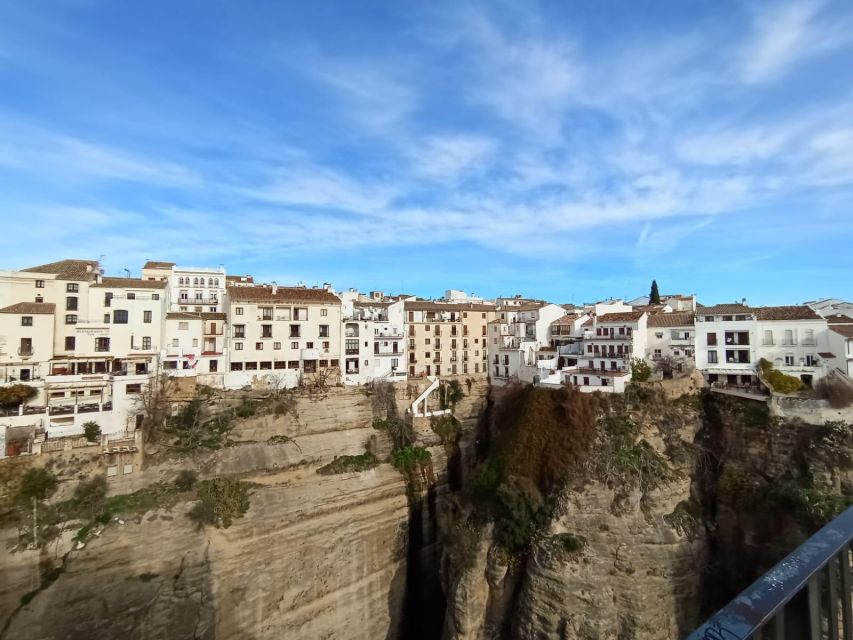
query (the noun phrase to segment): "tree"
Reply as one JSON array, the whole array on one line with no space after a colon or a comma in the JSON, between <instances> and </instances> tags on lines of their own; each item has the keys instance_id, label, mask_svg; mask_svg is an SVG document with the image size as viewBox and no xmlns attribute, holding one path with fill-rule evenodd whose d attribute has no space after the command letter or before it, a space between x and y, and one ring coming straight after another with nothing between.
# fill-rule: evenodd
<instances>
[{"instance_id":1,"label":"tree","mask_svg":"<svg viewBox=\"0 0 853 640\"><path fill-rule=\"evenodd\" d=\"M655 370L661 373L662 377L666 379L670 379L673 378L674 373L677 369L678 365L678 361L674 357L667 355L655 361Z\"/></svg>"},{"instance_id":2,"label":"tree","mask_svg":"<svg viewBox=\"0 0 853 640\"><path fill-rule=\"evenodd\" d=\"M18 497L21 501L28 502L33 499L43 501L55 492L57 485L57 480L55 476L47 470L43 468L30 468L25 472L18 490Z\"/></svg>"},{"instance_id":3,"label":"tree","mask_svg":"<svg viewBox=\"0 0 853 640\"><path fill-rule=\"evenodd\" d=\"M153 379L148 385L144 385L142 392L137 397L137 404L134 408L134 412L141 412L143 416L142 427L144 431L146 441L157 442L165 429L167 421L171 414L171 407L168 396L169 379L167 374L163 374L157 378Z\"/></svg>"},{"instance_id":4,"label":"tree","mask_svg":"<svg viewBox=\"0 0 853 640\"><path fill-rule=\"evenodd\" d=\"M37 389L29 385L23 384L15 384L10 386L0 388L0 406L5 407L16 407L30 399L37 394Z\"/></svg>"},{"instance_id":5,"label":"tree","mask_svg":"<svg viewBox=\"0 0 853 640\"><path fill-rule=\"evenodd\" d=\"M636 382L644 382L649 380L652 372L651 368L647 362L640 358L636 358L631 362L632 380Z\"/></svg>"},{"instance_id":6,"label":"tree","mask_svg":"<svg viewBox=\"0 0 853 640\"><path fill-rule=\"evenodd\" d=\"M657 282L653 279L649 296L649 304L660 304L661 302Z\"/></svg>"},{"instance_id":7,"label":"tree","mask_svg":"<svg viewBox=\"0 0 853 640\"><path fill-rule=\"evenodd\" d=\"M105 476L99 475L87 481L81 481L75 489L73 496L73 503L76 508L91 520L95 519L101 511L105 502L108 488Z\"/></svg>"},{"instance_id":8,"label":"tree","mask_svg":"<svg viewBox=\"0 0 853 640\"><path fill-rule=\"evenodd\" d=\"M100 438L102 433L100 426L95 421L90 421L83 424L84 434L88 442L97 442Z\"/></svg>"},{"instance_id":9,"label":"tree","mask_svg":"<svg viewBox=\"0 0 853 640\"><path fill-rule=\"evenodd\" d=\"M188 516L201 526L212 524L219 528L228 528L232 523L233 519L242 518L249 509L250 503L249 484L232 478L215 478L211 480L205 480L198 483L197 492L200 500L190 512Z\"/></svg>"}]
</instances>

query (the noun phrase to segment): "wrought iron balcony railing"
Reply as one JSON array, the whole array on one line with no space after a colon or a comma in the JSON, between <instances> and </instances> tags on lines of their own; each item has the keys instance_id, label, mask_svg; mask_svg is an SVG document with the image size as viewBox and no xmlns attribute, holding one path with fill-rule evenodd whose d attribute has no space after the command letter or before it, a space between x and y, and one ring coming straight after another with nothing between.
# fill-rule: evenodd
<instances>
[{"instance_id":1,"label":"wrought iron balcony railing","mask_svg":"<svg viewBox=\"0 0 853 640\"><path fill-rule=\"evenodd\" d=\"M853 640L853 583L851 579L850 554L853 535L853 507L850 507L781 561L690 635L687 640L743 640L754 638L781 640L790 638L814 640L826 638L833 640Z\"/></svg>"}]
</instances>

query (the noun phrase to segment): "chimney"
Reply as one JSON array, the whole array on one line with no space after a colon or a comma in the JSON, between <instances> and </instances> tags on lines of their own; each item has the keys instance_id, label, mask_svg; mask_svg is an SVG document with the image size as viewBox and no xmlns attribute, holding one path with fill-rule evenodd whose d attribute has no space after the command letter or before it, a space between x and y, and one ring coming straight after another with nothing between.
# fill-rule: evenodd
<instances>
[{"instance_id":1,"label":"chimney","mask_svg":"<svg viewBox=\"0 0 853 640\"><path fill-rule=\"evenodd\" d=\"M275 296L277 293L278 285L277 287L277 282L273 281L272 283L271 290L272 295Z\"/></svg>"}]
</instances>

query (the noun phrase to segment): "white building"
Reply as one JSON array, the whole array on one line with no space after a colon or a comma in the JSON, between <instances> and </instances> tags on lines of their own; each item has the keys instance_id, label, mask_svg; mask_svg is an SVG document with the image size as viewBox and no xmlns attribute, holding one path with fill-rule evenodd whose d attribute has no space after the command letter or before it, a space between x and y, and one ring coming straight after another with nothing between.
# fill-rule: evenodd
<instances>
[{"instance_id":1,"label":"white building","mask_svg":"<svg viewBox=\"0 0 853 640\"><path fill-rule=\"evenodd\" d=\"M695 368L695 315L689 311L667 313L658 313L650 315L647 322L647 341L644 357L652 363L659 362L665 359L670 359L677 370L684 371Z\"/></svg>"},{"instance_id":2,"label":"white building","mask_svg":"<svg viewBox=\"0 0 853 640\"><path fill-rule=\"evenodd\" d=\"M362 384L375 380L384 380L394 382L406 380L406 342L404 304L404 300L388 301L372 299L361 299L345 304L344 333L344 383L349 384Z\"/></svg>"},{"instance_id":3,"label":"white building","mask_svg":"<svg viewBox=\"0 0 853 640\"><path fill-rule=\"evenodd\" d=\"M829 358L820 354L829 354L827 322L807 306L751 307L740 304L724 304L711 307L698 307L696 314L696 365L710 383L716 384L758 386L757 365L763 357L785 374L800 378L808 387L828 372Z\"/></svg>"},{"instance_id":4,"label":"white building","mask_svg":"<svg viewBox=\"0 0 853 640\"><path fill-rule=\"evenodd\" d=\"M211 313L220 313L224 311L224 298L228 281L224 267L214 268L190 267L181 267L172 262L147 261L142 269L142 278L146 280L163 280L168 283L170 304L169 310L178 312Z\"/></svg>"},{"instance_id":5,"label":"white building","mask_svg":"<svg viewBox=\"0 0 853 640\"><path fill-rule=\"evenodd\" d=\"M837 313L826 316L828 327L828 338L829 352L818 355L829 357L832 361L832 366L846 375L853 377L853 317Z\"/></svg>"},{"instance_id":6,"label":"white building","mask_svg":"<svg viewBox=\"0 0 853 640\"><path fill-rule=\"evenodd\" d=\"M642 311L630 311L626 312L609 313L593 317L593 326L585 328L584 344L585 352L578 362L578 366L573 368L569 367L561 371L564 381L577 387L582 391L624 392L625 387L631 376L631 359L644 357L646 350L647 328L648 314Z\"/></svg>"},{"instance_id":7,"label":"white building","mask_svg":"<svg viewBox=\"0 0 853 640\"><path fill-rule=\"evenodd\" d=\"M341 340L341 300L327 288L285 287L258 285L228 287L228 320L229 334L225 343L228 351L229 368L224 377L224 386L231 388L264 383L264 378L274 378L274 383L284 386L295 386L306 376L329 375L340 376Z\"/></svg>"},{"instance_id":8,"label":"white building","mask_svg":"<svg viewBox=\"0 0 853 640\"><path fill-rule=\"evenodd\" d=\"M497 309L495 320L489 323L488 354L491 375L495 381L519 380L523 382L539 381L555 372L557 365L557 352L551 345L551 326L554 321L566 315L566 311L562 306L541 301L523 304L512 304Z\"/></svg>"}]
</instances>

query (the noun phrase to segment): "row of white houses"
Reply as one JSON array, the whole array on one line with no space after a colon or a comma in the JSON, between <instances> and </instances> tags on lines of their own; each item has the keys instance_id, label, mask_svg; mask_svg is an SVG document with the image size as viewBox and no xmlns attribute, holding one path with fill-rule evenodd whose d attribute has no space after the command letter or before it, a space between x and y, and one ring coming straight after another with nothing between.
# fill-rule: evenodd
<instances>
[{"instance_id":1,"label":"row of white houses","mask_svg":"<svg viewBox=\"0 0 853 640\"><path fill-rule=\"evenodd\" d=\"M36 389L36 395L23 406L0 407L0 428L28 426L48 436L79 435L85 422L95 419L106 434L129 435L141 421L138 397L155 376L193 377L199 383L221 388L239 388L247 385L287 387L314 382L360 385L373 380L404 381L410 378L455 375L490 378L495 383L514 381L571 384L587 391L621 392L631 377L631 361L637 358L683 371L699 369L712 384L754 385L756 364L762 358L811 385L833 367L849 375L853 369L853 312L840 301L820 301L800 306L751 308L742 304L701 307L692 296L669 296L659 305L631 305L616 299L578 307L516 297L487 301L450 290L443 300L422 300L410 295L386 296L381 293L336 292L330 287L285 287L255 283L250 276L227 275L224 268L188 268L169 262L146 262L139 278L104 276L96 260L63 260L16 271L0 271L0 386L26 384Z\"/></svg>"}]
</instances>

